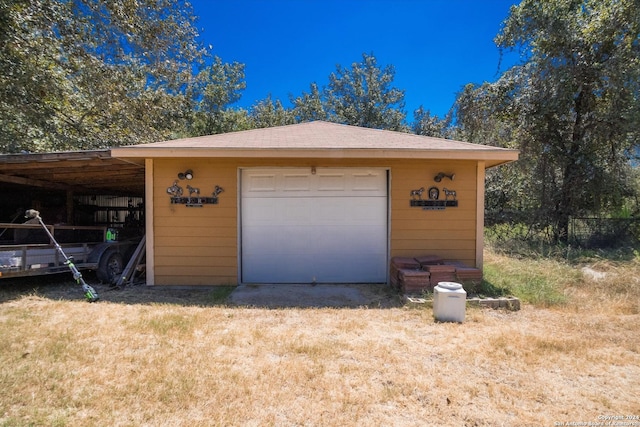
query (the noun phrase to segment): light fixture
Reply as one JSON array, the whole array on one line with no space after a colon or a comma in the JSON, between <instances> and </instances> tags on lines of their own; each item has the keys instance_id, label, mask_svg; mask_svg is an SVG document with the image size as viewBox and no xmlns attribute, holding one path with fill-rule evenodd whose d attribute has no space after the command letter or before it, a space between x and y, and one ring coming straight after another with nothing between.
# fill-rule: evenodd
<instances>
[{"instance_id":1,"label":"light fixture","mask_svg":"<svg viewBox=\"0 0 640 427\"><path fill-rule=\"evenodd\" d=\"M444 177L446 177L453 181L455 176L455 174L447 174L443 172L439 172L434 178L434 181L439 182L441 182Z\"/></svg>"},{"instance_id":2,"label":"light fixture","mask_svg":"<svg viewBox=\"0 0 640 427\"><path fill-rule=\"evenodd\" d=\"M181 172L178 174L178 178L181 180L187 179L188 180L194 179L193 178L193 171L190 169L189 169L184 172L185 173Z\"/></svg>"},{"instance_id":3,"label":"light fixture","mask_svg":"<svg viewBox=\"0 0 640 427\"><path fill-rule=\"evenodd\" d=\"M314 175L316 174L316 166L312 166L311 169L311 174Z\"/></svg>"}]
</instances>

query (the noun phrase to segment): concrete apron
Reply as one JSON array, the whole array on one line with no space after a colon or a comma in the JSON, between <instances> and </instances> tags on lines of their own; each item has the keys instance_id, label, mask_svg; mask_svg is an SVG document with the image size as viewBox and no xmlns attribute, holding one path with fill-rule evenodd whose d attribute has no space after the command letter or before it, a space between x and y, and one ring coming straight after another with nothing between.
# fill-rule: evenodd
<instances>
[{"instance_id":1,"label":"concrete apron","mask_svg":"<svg viewBox=\"0 0 640 427\"><path fill-rule=\"evenodd\" d=\"M245 284L237 287L231 294L228 301L233 305L263 307L269 308L292 307L310 308L315 307L355 307L368 306L374 304L380 299L380 294L376 295L376 290L389 285L364 285L320 284L316 285L304 284Z\"/></svg>"}]
</instances>

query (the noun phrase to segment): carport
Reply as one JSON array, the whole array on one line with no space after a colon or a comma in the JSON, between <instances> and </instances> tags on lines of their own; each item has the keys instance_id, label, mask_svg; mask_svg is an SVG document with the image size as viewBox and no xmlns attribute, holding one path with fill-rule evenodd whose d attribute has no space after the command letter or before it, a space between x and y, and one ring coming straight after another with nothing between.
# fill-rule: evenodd
<instances>
[{"instance_id":1,"label":"carport","mask_svg":"<svg viewBox=\"0 0 640 427\"><path fill-rule=\"evenodd\" d=\"M47 153L0 154L0 193L2 201L0 205L0 222L20 222L20 212L30 208L41 210L45 219L51 222L56 221L76 225L80 221L90 221L79 217L80 198L91 201L94 210L104 208L113 216L115 209L123 209L129 206L99 206L117 203L122 204L122 200L142 200L144 196L144 165L111 157L111 151L107 149L95 150Z\"/></svg>"}]
</instances>

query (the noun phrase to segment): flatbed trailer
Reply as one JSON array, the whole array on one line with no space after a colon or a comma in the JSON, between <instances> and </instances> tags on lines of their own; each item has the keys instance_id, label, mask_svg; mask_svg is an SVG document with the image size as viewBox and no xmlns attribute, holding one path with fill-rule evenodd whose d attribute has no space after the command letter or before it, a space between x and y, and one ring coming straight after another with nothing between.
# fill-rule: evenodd
<instances>
[{"instance_id":1,"label":"flatbed trailer","mask_svg":"<svg viewBox=\"0 0 640 427\"><path fill-rule=\"evenodd\" d=\"M107 227L93 226L46 225L47 229L55 238L66 255L72 258L77 269L95 271L99 280L105 283L115 283L141 239L129 239L122 241L107 241ZM68 272L69 268L62 257L39 224L18 224L0 223L0 273L0 279L5 278L35 276Z\"/></svg>"}]
</instances>

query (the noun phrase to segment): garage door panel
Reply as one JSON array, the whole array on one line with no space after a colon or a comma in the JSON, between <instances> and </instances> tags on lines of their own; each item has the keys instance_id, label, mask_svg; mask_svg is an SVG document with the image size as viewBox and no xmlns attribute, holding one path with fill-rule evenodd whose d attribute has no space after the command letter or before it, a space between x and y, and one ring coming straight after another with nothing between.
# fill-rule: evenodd
<instances>
[{"instance_id":1,"label":"garage door panel","mask_svg":"<svg viewBox=\"0 0 640 427\"><path fill-rule=\"evenodd\" d=\"M289 227L283 234L282 229L275 227L262 227L258 229L250 229L245 232L243 250L245 254L275 253L286 256L290 259L296 259L307 253L320 257L329 257L333 254L347 255L355 258L359 253L368 254L375 253L371 248L380 245L380 234L378 228L370 227L362 227L356 228L350 227L312 228L299 226L297 227Z\"/></svg>"},{"instance_id":2,"label":"garage door panel","mask_svg":"<svg viewBox=\"0 0 640 427\"><path fill-rule=\"evenodd\" d=\"M242 201L242 220L243 224L248 225L268 224L271 223L273 218L277 218L278 207L273 204L268 202L269 199L251 199Z\"/></svg>"},{"instance_id":3,"label":"garage door panel","mask_svg":"<svg viewBox=\"0 0 640 427\"><path fill-rule=\"evenodd\" d=\"M264 226L265 227L248 227L243 230L243 251L245 254L258 253L264 249L262 248L281 248L286 241L279 228L268 227Z\"/></svg>"},{"instance_id":4,"label":"garage door panel","mask_svg":"<svg viewBox=\"0 0 640 427\"><path fill-rule=\"evenodd\" d=\"M344 173L322 173L318 175L318 179L317 190L320 192L334 191L343 192L347 190L346 185L346 177Z\"/></svg>"},{"instance_id":5,"label":"garage door panel","mask_svg":"<svg viewBox=\"0 0 640 427\"><path fill-rule=\"evenodd\" d=\"M387 241L387 185L386 170L351 169L319 169L315 175L307 168L274 170L247 169L242 172L242 220L241 224L242 244L242 281L246 283L309 283L313 281L320 283L357 283L386 281ZM274 188L268 186L275 182Z\"/></svg>"},{"instance_id":6,"label":"garage door panel","mask_svg":"<svg viewBox=\"0 0 640 427\"><path fill-rule=\"evenodd\" d=\"M298 192L309 193L311 190L311 176L306 173L292 173L288 174L283 174L283 186L282 188L285 193Z\"/></svg>"},{"instance_id":7,"label":"garage door panel","mask_svg":"<svg viewBox=\"0 0 640 427\"><path fill-rule=\"evenodd\" d=\"M387 186L386 169L318 169L314 175L309 168L284 168L280 170L268 169L247 169L242 171L242 183L241 192L243 198L260 197L274 198L279 197L289 198L294 197L309 197L309 192L314 192L313 197L348 197L387 196Z\"/></svg>"},{"instance_id":8,"label":"garage door panel","mask_svg":"<svg viewBox=\"0 0 640 427\"><path fill-rule=\"evenodd\" d=\"M352 190L359 192L370 192L372 191L377 192L380 187L381 181L386 181L386 176L379 173L373 173L353 173L353 183Z\"/></svg>"},{"instance_id":9,"label":"garage door panel","mask_svg":"<svg viewBox=\"0 0 640 427\"><path fill-rule=\"evenodd\" d=\"M275 192L277 184L276 179L276 175L273 173L254 173L247 176L244 182L246 182L246 188L247 192Z\"/></svg>"}]
</instances>

